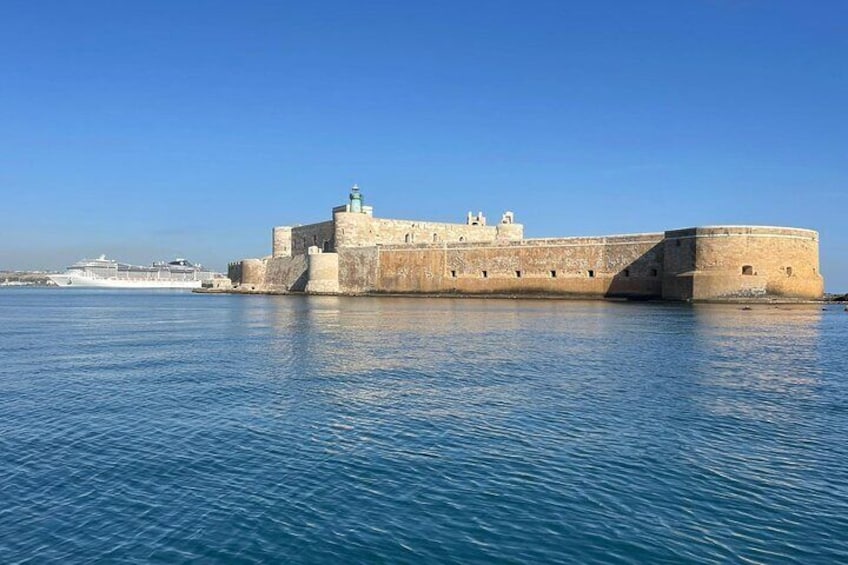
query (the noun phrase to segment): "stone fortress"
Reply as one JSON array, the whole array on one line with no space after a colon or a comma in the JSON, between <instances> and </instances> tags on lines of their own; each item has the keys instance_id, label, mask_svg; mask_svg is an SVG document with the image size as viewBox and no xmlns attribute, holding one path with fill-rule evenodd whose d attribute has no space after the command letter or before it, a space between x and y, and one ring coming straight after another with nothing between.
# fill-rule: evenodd
<instances>
[{"instance_id":1,"label":"stone fortress","mask_svg":"<svg viewBox=\"0 0 848 565\"><path fill-rule=\"evenodd\" d=\"M822 298L823 280L819 270L818 232L806 229L756 226L715 226L680 229L658 233L607 236L524 239L522 225L515 222L513 212L506 212L497 224L489 226L482 213L468 215L464 224L376 218L372 207L364 205L362 193L354 185L347 204L332 209L332 220L303 226L273 228L272 256L261 259L245 259L229 264L228 275L234 292L370 295L381 294L531 296L589 298L659 299L681 301L809 300Z\"/></svg>"}]
</instances>

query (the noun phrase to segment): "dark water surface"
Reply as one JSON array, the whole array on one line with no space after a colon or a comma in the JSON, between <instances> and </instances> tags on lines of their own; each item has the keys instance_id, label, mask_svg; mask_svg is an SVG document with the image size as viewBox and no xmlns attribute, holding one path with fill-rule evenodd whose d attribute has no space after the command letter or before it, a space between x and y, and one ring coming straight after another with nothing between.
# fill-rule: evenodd
<instances>
[{"instance_id":1,"label":"dark water surface","mask_svg":"<svg viewBox=\"0 0 848 565\"><path fill-rule=\"evenodd\" d=\"M685 562L846 563L848 556L848 317L841 307L793 307L686 306L595 302L210 296L173 292L154 293L5 289L0 300L0 562L399 563Z\"/></svg>"}]
</instances>

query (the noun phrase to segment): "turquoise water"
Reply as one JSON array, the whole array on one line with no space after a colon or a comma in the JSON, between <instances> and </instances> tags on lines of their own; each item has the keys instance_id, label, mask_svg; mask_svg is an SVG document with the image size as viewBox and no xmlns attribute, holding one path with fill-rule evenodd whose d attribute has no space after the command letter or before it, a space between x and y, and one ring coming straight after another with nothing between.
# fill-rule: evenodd
<instances>
[{"instance_id":1,"label":"turquoise water","mask_svg":"<svg viewBox=\"0 0 848 565\"><path fill-rule=\"evenodd\" d=\"M178 292L152 293L5 289L0 300L0 562L243 563L532 563L555 562L652 563L702 562L823 563L848 562L848 316L840 307L753 308L593 302L310 297L204 296Z\"/></svg>"}]
</instances>

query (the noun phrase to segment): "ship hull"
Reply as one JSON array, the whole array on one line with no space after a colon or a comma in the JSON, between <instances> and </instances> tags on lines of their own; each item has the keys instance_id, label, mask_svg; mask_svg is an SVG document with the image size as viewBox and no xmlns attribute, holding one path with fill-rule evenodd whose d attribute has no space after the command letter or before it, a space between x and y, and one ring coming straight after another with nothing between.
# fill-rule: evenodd
<instances>
[{"instance_id":1,"label":"ship hull","mask_svg":"<svg viewBox=\"0 0 848 565\"><path fill-rule=\"evenodd\" d=\"M114 289L192 289L201 287L202 280L140 280L109 278L94 278L75 273L69 274L50 275L49 277L59 288L91 288Z\"/></svg>"}]
</instances>

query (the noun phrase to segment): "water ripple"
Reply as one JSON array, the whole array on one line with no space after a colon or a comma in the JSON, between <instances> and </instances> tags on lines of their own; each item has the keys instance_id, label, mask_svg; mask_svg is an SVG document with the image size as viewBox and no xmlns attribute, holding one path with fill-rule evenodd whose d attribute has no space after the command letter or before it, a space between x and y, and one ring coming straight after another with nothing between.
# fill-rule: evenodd
<instances>
[{"instance_id":1,"label":"water ripple","mask_svg":"<svg viewBox=\"0 0 848 565\"><path fill-rule=\"evenodd\" d=\"M848 562L848 471L846 457L848 359L842 354L848 321L840 312L806 308L785 309L523 301L253 297L201 297L184 293L112 293L26 291L0 291L0 501L0 563L175 562L241 563L284 562L511 563Z\"/></svg>"}]
</instances>

